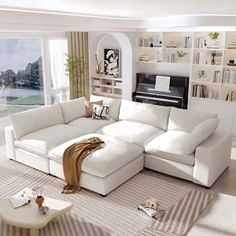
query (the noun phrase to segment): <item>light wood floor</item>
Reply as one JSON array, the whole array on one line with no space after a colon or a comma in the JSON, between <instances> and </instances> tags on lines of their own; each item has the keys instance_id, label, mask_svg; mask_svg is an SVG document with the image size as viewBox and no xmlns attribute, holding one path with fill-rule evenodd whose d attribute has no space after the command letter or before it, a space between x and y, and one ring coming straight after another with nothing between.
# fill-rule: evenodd
<instances>
[{"instance_id":1,"label":"light wood floor","mask_svg":"<svg viewBox=\"0 0 236 236\"><path fill-rule=\"evenodd\" d=\"M210 189L217 193L217 197L213 200L205 212L204 212L193 226L187 236L236 236L236 148L232 148L232 153L231 162L229 167L216 182ZM193 183L152 171L143 170L149 174L157 176L160 178L176 183L181 183L189 186L193 185ZM0 146L0 158L6 158L5 146ZM197 186L194 184L195 188Z\"/></svg>"}]
</instances>

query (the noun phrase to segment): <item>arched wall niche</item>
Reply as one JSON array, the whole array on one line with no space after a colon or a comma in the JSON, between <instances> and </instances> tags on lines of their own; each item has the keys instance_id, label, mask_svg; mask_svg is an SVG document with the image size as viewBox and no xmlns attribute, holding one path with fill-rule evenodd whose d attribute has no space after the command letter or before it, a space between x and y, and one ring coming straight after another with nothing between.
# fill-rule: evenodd
<instances>
[{"instance_id":1,"label":"arched wall niche","mask_svg":"<svg viewBox=\"0 0 236 236\"><path fill-rule=\"evenodd\" d=\"M108 42L107 43L107 48L109 48L109 43L113 43L110 41L116 42L120 50L120 66L122 82L122 98L127 100L131 100L132 98L132 94L133 72L133 57L132 46L129 39L124 33L116 32L109 32L107 33L101 33L97 34L91 42L90 51L90 74L94 74L95 72L96 67L95 54L99 55L99 60L103 59L103 53L102 55L104 41Z\"/></svg>"}]
</instances>

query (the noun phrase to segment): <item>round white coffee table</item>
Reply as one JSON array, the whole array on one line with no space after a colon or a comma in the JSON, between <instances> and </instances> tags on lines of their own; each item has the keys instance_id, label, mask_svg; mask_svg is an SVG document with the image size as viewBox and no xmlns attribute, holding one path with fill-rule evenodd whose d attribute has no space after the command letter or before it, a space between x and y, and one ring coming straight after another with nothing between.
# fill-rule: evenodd
<instances>
[{"instance_id":1,"label":"round white coffee table","mask_svg":"<svg viewBox=\"0 0 236 236\"><path fill-rule=\"evenodd\" d=\"M73 205L69 202L64 201L47 197L46 196L43 205L49 207L49 211L44 215L40 214L37 206L35 202L31 201L31 203L27 205L14 209L9 200L10 199L0 199L0 218L6 223L12 226L30 229L30 236L37 236L40 229L46 226L49 221L57 221L60 215L71 210ZM29 189L25 189L21 191L29 192Z\"/></svg>"}]
</instances>

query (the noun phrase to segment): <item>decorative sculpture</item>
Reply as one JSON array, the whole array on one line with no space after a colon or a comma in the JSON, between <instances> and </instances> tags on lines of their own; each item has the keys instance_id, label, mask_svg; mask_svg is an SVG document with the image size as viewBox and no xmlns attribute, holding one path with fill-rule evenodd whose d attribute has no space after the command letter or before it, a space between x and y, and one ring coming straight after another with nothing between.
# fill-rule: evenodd
<instances>
[{"instance_id":1,"label":"decorative sculpture","mask_svg":"<svg viewBox=\"0 0 236 236\"><path fill-rule=\"evenodd\" d=\"M99 74L103 74L101 64L102 64L102 60L99 62L97 54L95 54L96 64L96 74L101 75Z\"/></svg>"},{"instance_id":2,"label":"decorative sculpture","mask_svg":"<svg viewBox=\"0 0 236 236\"><path fill-rule=\"evenodd\" d=\"M38 208L41 208L43 206L44 198L43 196L37 196L37 199L36 197L35 201L38 206Z\"/></svg>"}]
</instances>

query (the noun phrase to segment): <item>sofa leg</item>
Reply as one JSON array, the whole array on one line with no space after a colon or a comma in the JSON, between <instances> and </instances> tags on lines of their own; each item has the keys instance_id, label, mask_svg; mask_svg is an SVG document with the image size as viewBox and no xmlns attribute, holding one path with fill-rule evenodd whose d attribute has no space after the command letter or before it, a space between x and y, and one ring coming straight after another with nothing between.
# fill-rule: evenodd
<instances>
[{"instance_id":1,"label":"sofa leg","mask_svg":"<svg viewBox=\"0 0 236 236\"><path fill-rule=\"evenodd\" d=\"M108 195L99 194L101 195L99 196L105 197Z\"/></svg>"}]
</instances>

